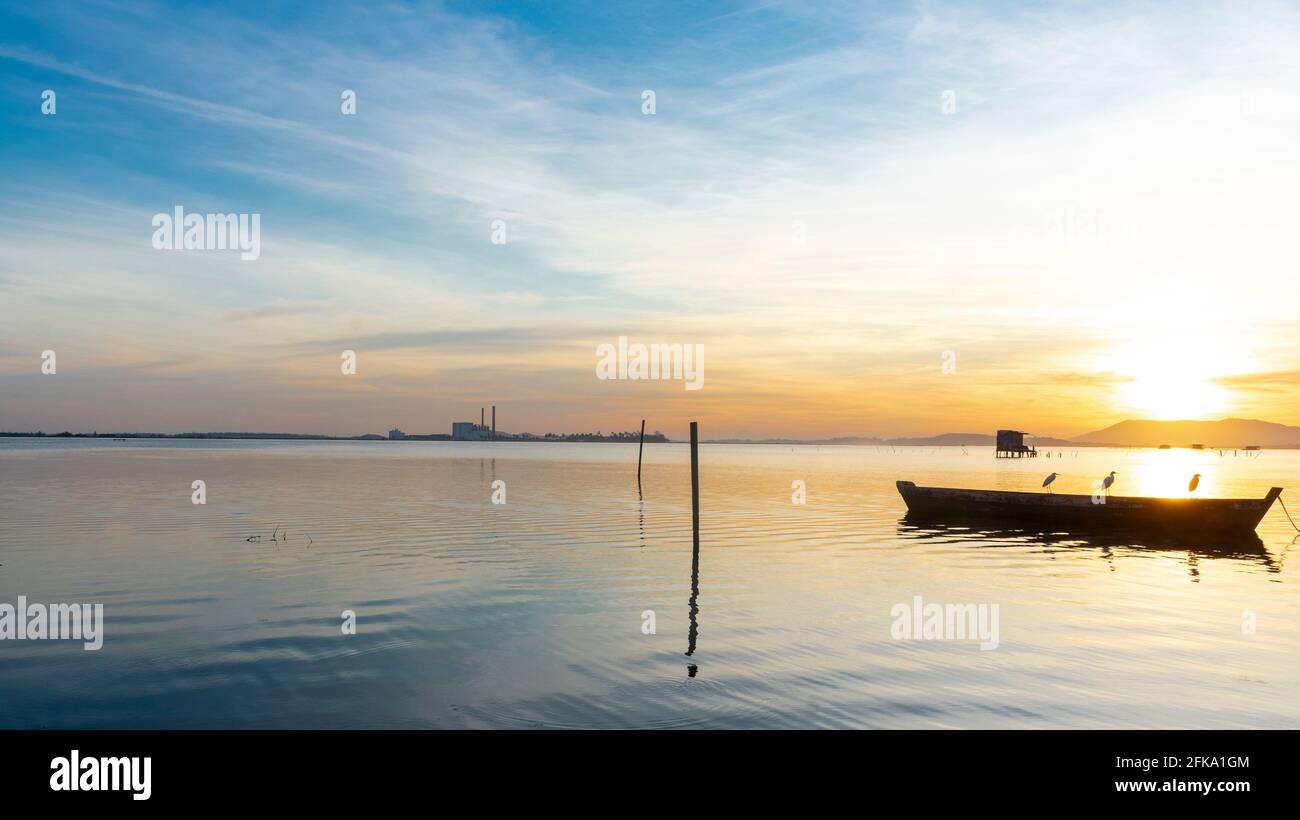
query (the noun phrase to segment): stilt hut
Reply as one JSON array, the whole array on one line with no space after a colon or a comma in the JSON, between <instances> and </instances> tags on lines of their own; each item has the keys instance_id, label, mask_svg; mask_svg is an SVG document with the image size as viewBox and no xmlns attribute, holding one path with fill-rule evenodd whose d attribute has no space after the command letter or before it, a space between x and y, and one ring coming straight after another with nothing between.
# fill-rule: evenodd
<instances>
[{"instance_id":1,"label":"stilt hut","mask_svg":"<svg viewBox=\"0 0 1300 820\"><path fill-rule=\"evenodd\" d=\"M1002 429L997 431L995 458L1006 458L1037 457L1036 448L1024 445L1024 437L1026 433L1019 431Z\"/></svg>"}]
</instances>

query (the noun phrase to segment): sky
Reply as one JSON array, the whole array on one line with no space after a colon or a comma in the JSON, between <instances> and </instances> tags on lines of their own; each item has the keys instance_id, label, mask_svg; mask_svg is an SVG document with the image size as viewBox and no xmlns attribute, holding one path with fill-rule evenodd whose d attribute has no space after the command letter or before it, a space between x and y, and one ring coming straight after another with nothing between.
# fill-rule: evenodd
<instances>
[{"instance_id":1,"label":"sky","mask_svg":"<svg viewBox=\"0 0 1300 820\"><path fill-rule=\"evenodd\" d=\"M1300 9L1284 3L607 3L335 3L293 7L264 1L201 5L123 2L0 4L0 431L139 431L442 432L495 403L501 430L539 433L650 428L678 438L698 419L705 437L917 435L1014 427L1043 435L1073 436L1129 418L1256 418L1300 424L1300 339L1294 191L1300 188ZM260 257L219 250L157 250L152 219L174 210L260 215ZM682 380L598 379L596 349L625 335L632 343L704 346L703 387L689 391ZM356 351L356 373L341 372L345 350ZM55 373L42 373L45 350L56 353ZM343 92L355 92L355 114L343 113ZM55 113L42 113L44 91L54 91Z\"/></svg>"}]
</instances>

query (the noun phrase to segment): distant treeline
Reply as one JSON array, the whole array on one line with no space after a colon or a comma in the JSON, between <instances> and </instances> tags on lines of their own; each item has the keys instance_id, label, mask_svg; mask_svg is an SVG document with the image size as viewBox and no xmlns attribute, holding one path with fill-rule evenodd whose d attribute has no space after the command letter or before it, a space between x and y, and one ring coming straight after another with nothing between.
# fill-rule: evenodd
<instances>
[{"instance_id":1,"label":"distant treeline","mask_svg":"<svg viewBox=\"0 0 1300 820\"><path fill-rule=\"evenodd\" d=\"M316 434L231 432L196 432L171 434L153 433L74 433L67 431L55 434L39 432L0 432L0 437L94 438L105 439L185 439L300 440L388 440L386 436L375 434L368 434L357 436L331 436ZM559 434L548 432L545 436L503 437L497 441L534 441L585 442L634 442L640 439L639 431L628 432ZM446 441L451 439L448 434L407 434L404 441ZM645 435L646 442L668 443L669 439L659 431Z\"/></svg>"},{"instance_id":2,"label":"distant treeline","mask_svg":"<svg viewBox=\"0 0 1300 820\"><path fill-rule=\"evenodd\" d=\"M583 433L565 434L547 433L543 436L533 436L525 434L515 439L522 441L561 441L584 442L635 442L640 440L641 435L639 431L633 431L602 433L598 431L594 433ZM645 433L645 441L656 443L667 443L671 441L661 432Z\"/></svg>"},{"instance_id":3,"label":"distant treeline","mask_svg":"<svg viewBox=\"0 0 1300 820\"><path fill-rule=\"evenodd\" d=\"M66 431L56 434L47 434L43 432L0 432L0 437L92 438L129 439L294 439L317 440L360 440L382 439L386 437L375 434L349 437L340 437L312 434L224 432L163 434L159 433L74 433Z\"/></svg>"}]
</instances>

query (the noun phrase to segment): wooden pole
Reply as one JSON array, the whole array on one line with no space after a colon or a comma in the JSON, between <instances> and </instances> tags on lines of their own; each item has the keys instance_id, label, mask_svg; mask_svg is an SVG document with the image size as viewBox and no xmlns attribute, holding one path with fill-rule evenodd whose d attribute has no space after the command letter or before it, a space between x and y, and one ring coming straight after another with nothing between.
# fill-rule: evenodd
<instances>
[{"instance_id":1,"label":"wooden pole","mask_svg":"<svg viewBox=\"0 0 1300 820\"><path fill-rule=\"evenodd\" d=\"M645 420L643 419L641 423L641 427L640 440L638 454L638 464L637 475L638 489L641 485L642 457L644 442Z\"/></svg>"},{"instance_id":2,"label":"wooden pole","mask_svg":"<svg viewBox=\"0 0 1300 820\"><path fill-rule=\"evenodd\" d=\"M693 532L694 543L698 549L699 537L699 486L698 463L698 422L691 421L690 428L691 472L692 494Z\"/></svg>"}]
</instances>

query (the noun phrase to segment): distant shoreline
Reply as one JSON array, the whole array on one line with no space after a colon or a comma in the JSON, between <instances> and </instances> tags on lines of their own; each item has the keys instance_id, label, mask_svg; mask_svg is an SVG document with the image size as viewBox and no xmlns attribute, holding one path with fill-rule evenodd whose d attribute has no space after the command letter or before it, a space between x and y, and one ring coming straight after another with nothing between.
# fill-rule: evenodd
<instances>
[{"instance_id":1,"label":"distant shoreline","mask_svg":"<svg viewBox=\"0 0 1300 820\"><path fill-rule=\"evenodd\" d=\"M409 434L398 440L375 434L352 436L330 436L321 434L261 433L83 433L64 432L56 434L0 431L0 438L45 439L154 440L321 441L435 442L458 443L612 443L635 444L640 441L636 434L568 434L545 437L483 439L453 439L445 434L423 435ZM929 441L915 438L897 439L843 438L820 440L772 439L726 439L704 440L700 444L719 445L753 445L815 447L828 446L957 448L994 446L993 441L954 442L945 433L946 440ZM1049 444L1037 444L1041 452L1088 448L1197 450L1189 445L1130 444L1098 442L1070 442L1055 440ZM1233 450L1287 450L1300 449L1300 443L1260 447L1236 446L1205 446L1199 450L1210 452ZM672 443L687 444L685 440L675 441L660 433L645 435L646 444Z\"/></svg>"},{"instance_id":2,"label":"distant shoreline","mask_svg":"<svg viewBox=\"0 0 1300 820\"><path fill-rule=\"evenodd\" d=\"M1215 421L1169 421L1129 420L1070 439L1023 433L1025 443L1043 452L1087 447L1227 450L1262 449L1300 449L1300 427L1249 419L1223 419ZM471 434L454 438L449 434L407 434L396 428L387 436L373 433L353 436L274 432L97 433L0 432L0 437L49 438L240 440L442 441L587 442L636 443L642 439L639 430L558 434L498 433L483 425L468 425ZM984 447L996 444L995 435L970 432L950 432L931 436L842 436L813 440L775 437L759 439L725 438L702 440L707 444L760 444L786 446L963 447ZM648 443L676 443L659 431L643 435Z\"/></svg>"}]
</instances>

